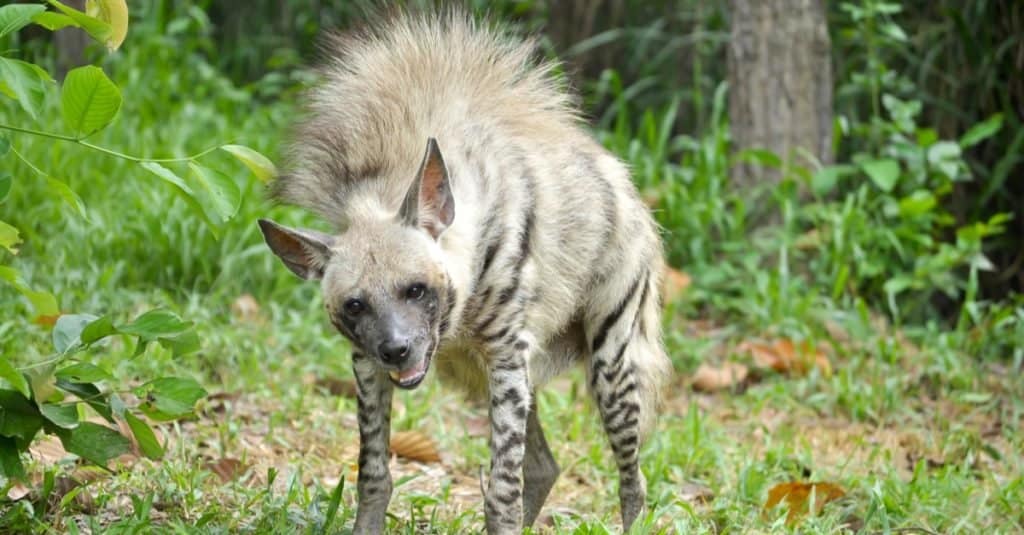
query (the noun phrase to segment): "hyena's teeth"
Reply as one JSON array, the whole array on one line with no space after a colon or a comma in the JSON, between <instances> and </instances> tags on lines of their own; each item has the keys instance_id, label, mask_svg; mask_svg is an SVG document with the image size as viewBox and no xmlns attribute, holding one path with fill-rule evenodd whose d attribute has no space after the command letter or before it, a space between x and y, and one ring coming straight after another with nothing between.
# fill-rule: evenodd
<instances>
[{"instance_id":1,"label":"hyena's teeth","mask_svg":"<svg viewBox=\"0 0 1024 535\"><path fill-rule=\"evenodd\" d=\"M391 378L395 381L399 381L401 376L399 371L390 371L389 374Z\"/></svg>"}]
</instances>

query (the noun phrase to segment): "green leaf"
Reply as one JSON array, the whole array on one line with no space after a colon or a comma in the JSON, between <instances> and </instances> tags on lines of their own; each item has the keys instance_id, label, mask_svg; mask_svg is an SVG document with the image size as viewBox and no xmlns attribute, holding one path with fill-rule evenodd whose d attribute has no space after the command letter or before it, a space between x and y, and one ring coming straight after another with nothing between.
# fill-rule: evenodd
<instances>
[{"instance_id":1,"label":"green leaf","mask_svg":"<svg viewBox=\"0 0 1024 535\"><path fill-rule=\"evenodd\" d=\"M44 423L43 417L32 403L18 392L11 390L0 390L0 436L14 437L27 441L31 441Z\"/></svg>"},{"instance_id":2,"label":"green leaf","mask_svg":"<svg viewBox=\"0 0 1024 535\"><path fill-rule=\"evenodd\" d=\"M54 404L44 403L39 406L39 410L45 418L57 426L66 429L73 429L79 426L79 422L78 411L76 403Z\"/></svg>"},{"instance_id":3,"label":"green leaf","mask_svg":"<svg viewBox=\"0 0 1024 535\"><path fill-rule=\"evenodd\" d=\"M161 309L157 309L146 312L127 325L121 326L117 329L122 333L137 336L147 341L165 337L171 337L181 334L191 327L191 322L186 322L172 312Z\"/></svg>"},{"instance_id":4,"label":"green leaf","mask_svg":"<svg viewBox=\"0 0 1024 535\"><path fill-rule=\"evenodd\" d=\"M0 158L4 157L10 150L10 141L4 136L0 135ZM0 196L0 200L2 200L2 196Z\"/></svg>"},{"instance_id":5,"label":"green leaf","mask_svg":"<svg viewBox=\"0 0 1024 535\"><path fill-rule=\"evenodd\" d=\"M141 166L163 180L174 185L185 194L191 197L197 196L190 186L180 177L169 169L158 163L152 162L141 162Z\"/></svg>"},{"instance_id":6,"label":"green leaf","mask_svg":"<svg viewBox=\"0 0 1024 535\"><path fill-rule=\"evenodd\" d=\"M130 428L137 442L142 453L147 457L154 460L158 460L162 458L164 454L164 447L160 444L150 426L144 421L129 412L125 412L124 417Z\"/></svg>"},{"instance_id":7,"label":"green leaf","mask_svg":"<svg viewBox=\"0 0 1024 535\"><path fill-rule=\"evenodd\" d=\"M841 177L849 175L856 171L855 167L848 165L830 165L822 168L814 174L811 180L811 188L819 196L827 195L833 191Z\"/></svg>"},{"instance_id":8,"label":"green leaf","mask_svg":"<svg viewBox=\"0 0 1024 535\"><path fill-rule=\"evenodd\" d=\"M910 195L899 200L899 212L902 217L912 217L922 215L931 211L937 205L937 201L934 195L930 192L926 190L917 190Z\"/></svg>"},{"instance_id":9,"label":"green leaf","mask_svg":"<svg viewBox=\"0 0 1024 535\"><path fill-rule=\"evenodd\" d=\"M112 51L117 49L123 42L126 36L129 19L126 0L86 0L86 14L96 18L108 24L110 28L110 35L104 42L108 49Z\"/></svg>"},{"instance_id":10,"label":"green leaf","mask_svg":"<svg viewBox=\"0 0 1024 535\"><path fill-rule=\"evenodd\" d=\"M26 476L25 470L20 458L20 452L16 441L13 437L0 436L0 475L10 479L17 479L24 480Z\"/></svg>"},{"instance_id":11,"label":"green leaf","mask_svg":"<svg viewBox=\"0 0 1024 535\"><path fill-rule=\"evenodd\" d=\"M113 376L105 370L93 364L83 362L79 362L65 367L56 372L56 377L62 379L77 383L92 383L103 380L112 380Z\"/></svg>"},{"instance_id":12,"label":"green leaf","mask_svg":"<svg viewBox=\"0 0 1024 535\"><path fill-rule=\"evenodd\" d=\"M207 206L214 212L210 217L224 223L234 217L238 210L241 202L241 193L236 183L228 176L220 172L190 162L189 166L194 174L208 194L206 197L208 202ZM218 217L213 218L213 214Z\"/></svg>"},{"instance_id":13,"label":"green leaf","mask_svg":"<svg viewBox=\"0 0 1024 535\"><path fill-rule=\"evenodd\" d=\"M100 68L90 65L71 70L67 75L63 85L61 99L63 116L66 124L76 135L87 136L104 128L114 119L122 103L121 93L117 87Z\"/></svg>"},{"instance_id":14,"label":"green leaf","mask_svg":"<svg viewBox=\"0 0 1024 535\"><path fill-rule=\"evenodd\" d=\"M40 291L35 291L27 287L17 271L6 266L0 266L0 279L5 280L29 300L33 307L37 316L55 316L59 314L59 307L56 299L51 293Z\"/></svg>"},{"instance_id":15,"label":"green leaf","mask_svg":"<svg viewBox=\"0 0 1024 535\"><path fill-rule=\"evenodd\" d=\"M31 397L31 391L28 383L24 375L11 364L6 357L0 356L0 377L12 386L18 391L27 399Z\"/></svg>"},{"instance_id":16,"label":"green leaf","mask_svg":"<svg viewBox=\"0 0 1024 535\"><path fill-rule=\"evenodd\" d=\"M971 128L959 139L959 145L963 148L971 147L995 134L1001 129L1003 122L1003 116L1000 112L980 123L975 125Z\"/></svg>"},{"instance_id":17,"label":"green leaf","mask_svg":"<svg viewBox=\"0 0 1024 535\"><path fill-rule=\"evenodd\" d=\"M88 383L80 383L58 378L56 381L56 386L65 391L75 395L85 402L107 420L113 422L110 404L106 401L105 396L94 384Z\"/></svg>"},{"instance_id":18,"label":"green leaf","mask_svg":"<svg viewBox=\"0 0 1024 535\"><path fill-rule=\"evenodd\" d=\"M177 335L159 338L159 343L164 347L171 350L173 356L176 357L196 352L202 347L198 335L194 330L191 329Z\"/></svg>"},{"instance_id":19,"label":"green leaf","mask_svg":"<svg viewBox=\"0 0 1024 535\"><path fill-rule=\"evenodd\" d=\"M885 192L891 192L898 180L900 175L900 170L898 162L892 159L876 159L866 160L859 162L861 169L865 172L878 188Z\"/></svg>"},{"instance_id":20,"label":"green leaf","mask_svg":"<svg viewBox=\"0 0 1024 535\"><path fill-rule=\"evenodd\" d=\"M17 244L21 243L19 232L16 228L0 220L0 246L8 250L12 254L18 254Z\"/></svg>"},{"instance_id":21,"label":"green leaf","mask_svg":"<svg viewBox=\"0 0 1024 535\"><path fill-rule=\"evenodd\" d=\"M68 16L60 13L49 11L45 11L33 17L33 22L49 30L53 31L68 27L82 27L75 20Z\"/></svg>"},{"instance_id":22,"label":"green leaf","mask_svg":"<svg viewBox=\"0 0 1024 535\"><path fill-rule=\"evenodd\" d=\"M18 30L32 22L33 17L46 10L45 6L37 4L11 4L6 6L0 7L0 37L1 37Z\"/></svg>"},{"instance_id":23,"label":"green leaf","mask_svg":"<svg viewBox=\"0 0 1024 535\"><path fill-rule=\"evenodd\" d=\"M113 325L109 316L101 316L90 323L81 331L80 338L83 344L89 344L105 337L118 333L118 331Z\"/></svg>"},{"instance_id":24,"label":"green leaf","mask_svg":"<svg viewBox=\"0 0 1024 535\"><path fill-rule=\"evenodd\" d=\"M70 430L62 430L57 433L65 449L69 452L99 465L104 465L111 459L128 452L130 448L129 440L116 431L108 427L90 422L81 422L77 428Z\"/></svg>"},{"instance_id":25,"label":"green leaf","mask_svg":"<svg viewBox=\"0 0 1024 535\"><path fill-rule=\"evenodd\" d=\"M167 377L154 380L139 387L135 391L138 396L145 398L146 402L139 406L140 410L155 420L169 420L178 418L192 413L195 403L206 395L206 391L195 380L188 378Z\"/></svg>"},{"instance_id":26,"label":"green leaf","mask_svg":"<svg viewBox=\"0 0 1024 535\"><path fill-rule=\"evenodd\" d=\"M0 202L3 202L5 200L11 189L13 181L11 174L6 171L0 170Z\"/></svg>"},{"instance_id":27,"label":"green leaf","mask_svg":"<svg viewBox=\"0 0 1024 535\"><path fill-rule=\"evenodd\" d=\"M740 152L737 157L740 161L757 163L764 166L777 169L782 167L782 159L772 151L764 149L747 149Z\"/></svg>"},{"instance_id":28,"label":"green leaf","mask_svg":"<svg viewBox=\"0 0 1024 535\"><path fill-rule=\"evenodd\" d=\"M0 57L0 92L5 94L17 100L22 108L34 119L44 104L46 93L47 83L52 81L48 74L36 65L23 61Z\"/></svg>"},{"instance_id":29,"label":"green leaf","mask_svg":"<svg viewBox=\"0 0 1024 535\"><path fill-rule=\"evenodd\" d=\"M94 39L102 43L106 44L113 38L113 33L111 25L97 18L65 5L57 0L49 0L49 3L53 5L59 10L74 21L78 27L82 28Z\"/></svg>"},{"instance_id":30,"label":"green leaf","mask_svg":"<svg viewBox=\"0 0 1024 535\"><path fill-rule=\"evenodd\" d=\"M83 219L88 219L85 211L85 207L81 198L65 183L59 180L53 178L47 177L48 184L51 192L55 193Z\"/></svg>"},{"instance_id":31,"label":"green leaf","mask_svg":"<svg viewBox=\"0 0 1024 535\"><path fill-rule=\"evenodd\" d=\"M248 147L241 145L224 145L219 148L231 154L247 166L260 181L267 182L272 179L277 175L277 170L273 163L264 155Z\"/></svg>"},{"instance_id":32,"label":"green leaf","mask_svg":"<svg viewBox=\"0 0 1024 535\"><path fill-rule=\"evenodd\" d=\"M929 147L927 151L927 157L929 165L938 170L951 179L957 178L962 162L961 158L962 150L960 146L956 143L948 141L940 141Z\"/></svg>"},{"instance_id":33,"label":"green leaf","mask_svg":"<svg viewBox=\"0 0 1024 535\"><path fill-rule=\"evenodd\" d=\"M97 316L89 314L66 314L60 316L57 320L52 333L53 344L56 350L60 354L65 354L72 350L76 349L82 345L80 336L84 328L89 324L98 319Z\"/></svg>"},{"instance_id":34,"label":"green leaf","mask_svg":"<svg viewBox=\"0 0 1024 535\"><path fill-rule=\"evenodd\" d=\"M56 378L53 373L55 366L54 364L45 364L47 365L38 366L31 368L26 371L33 395L33 400L37 403L52 401L61 401L64 397L63 393L57 391Z\"/></svg>"}]
</instances>

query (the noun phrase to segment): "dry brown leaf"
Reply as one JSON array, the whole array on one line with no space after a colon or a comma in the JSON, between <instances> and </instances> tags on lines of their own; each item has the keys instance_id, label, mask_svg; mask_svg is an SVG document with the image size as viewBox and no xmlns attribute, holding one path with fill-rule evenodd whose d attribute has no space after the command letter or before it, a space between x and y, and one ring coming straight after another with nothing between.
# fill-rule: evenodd
<instances>
[{"instance_id":1,"label":"dry brown leaf","mask_svg":"<svg viewBox=\"0 0 1024 535\"><path fill-rule=\"evenodd\" d=\"M692 382L692 386L696 391L711 392L725 389L732 388L743 383L748 376L749 370L745 365L733 362L726 362L720 367L713 367L706 364L701 364L693 375Z\"/></svg>"},{"instance_id":2,"label":"dry brown leaf","mask_svg":"<svg viewBox=\"0 0 1024 535\"><path fill-rule=\"evenodd\" d=\"M437 462L441 460L434 441L425 435L417 431L401 431L392 434L390 444L392 453L398 456L417 461L426 463Z\"/></svg>"},{"instance_id":3,"label":"dry brown leaf","mask_svg":"<svg viewBox=\"0 0 1024 535\"><path fill-rule=\"evenodd\" d=\"M830 362L825 354L819 349L805 341L798 346L788 339L779 339L770 343L747 341L741 343L736 348L738 352L749 354L758 368L770 368L778 372L799 375L806 374L811 368L816 366L824 376L830 376L832 371Z\"/></svg>"},{"instance_id":4,"label":"dry brown leaf","mask_svg":"<svg viewBox=\"0 0 1024 535\"><path fill-rule=\"evenodd\" d=\"M248 465L235 458L224 457L214 462L208 462L204 464L204 468L212 472L218 476L222 483L227 483L236 479L243 474L248 469Z\"/></svg>"},{"instance_id":5,"label":"dry brown leaf","mask_svg":"<svg viewBox=\"0 0 1024 535\"><path fill-rule=\"evenodd\" d=\"M826 503L839 499L845 495L845 491L837 485L825 482L790 482L777 485L770 489L764 507L764 513L768 512L783 501L788 505L787 523L792 523L808 513L812 492L814 496L814 514L820 513Z\"/></svg>"},{"instance_id":6,"label":"dry brown leaf","mask_svg":"<svg viewBox=\"0 0 1024 535\"><path fill-rule=\"evenodd\" d=\"M334 378L320 378L315 380L315 385L326 390L332 395L353 399L357 399L357 386L355 380L350 378L346 379Z\"/></svg>"},{"instance_id":7,"label":"dry brown leaf","mask_svg":"<svg viewBox=\"0 0 1024 535\"><path fill-rule=\"evenodd\" d=\"M251 294L245 293L236 298L231 305L231 310L236 319L246 322L256 322L260 320L260 306L256 300Z\"/></svg>"},{"instance_id":8,"label":"dry brown leaf","mask_svg":"<svg viewBox=\"0 0 1024 535\"><path fill-rule=\"evenodd\" d=\"M35 324L47 327L53 327L59 318L61 314L57 314L55 315L40 315L36 317L32 320Z\"/></svg>"},{"instance_id":9,"label":"dry brown leaf","mask_svg":"<svg viewBox=\"0 0 1024 535\"><path fill-rule=\"evenodd\" d=\"M52 435L46 435L33 441L29 448L30 455L42 465L47 466L55 464L69 455L58 438Z\"/></svg>"},{"instance_id":10,"label":"dry brown leaf","mask_svg":"<svg viewBox=\"0 0 1024 535\"><path fill-rule=\"evenodd\" d=\"M25 485L19 482L10 487L7 493L7 499L12 501L16 501L21 499L30 494L31 490Z\"/></svg>"},{"instance_id":11,"label":"dry brown leaf","mask_svg":"<svg viewBox=\"0 0 1024 535\"><path fill-rule=\"evenodd\" d=\"M704 485L692 482L686 482L682 484L679 493L679 498L684 501L696 504L702 504L710 502L714 497L714 492L708 487Z\"/></svg>"},{"instance_id":12,"label":"dry brown leaf","mask_svg":"<svg viewBox=\"0 0 1024 535\"><path fill-rule=\"evenodd\" d=\"M687 274L667 266L665 269L663 285L663 302L667 303L678 299L692 283L692 278Z\"/></svg>"}]
</instances>

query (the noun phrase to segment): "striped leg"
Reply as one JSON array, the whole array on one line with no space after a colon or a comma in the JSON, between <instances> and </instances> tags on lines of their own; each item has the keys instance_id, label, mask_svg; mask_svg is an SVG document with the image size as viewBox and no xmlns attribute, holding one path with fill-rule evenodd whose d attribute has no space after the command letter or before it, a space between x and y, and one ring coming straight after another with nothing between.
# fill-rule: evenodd
<instances>
[{"instance_id":1,"label":"striped leg","mask_svg":"<svg viewBox=\"0 0 1024 535\"><path fill-rule=\"evenodd\" d=\"M550 491L560 472L560 469L549 448L538 418L536 399L530 403L530 410L527 422L525 455L523 468L524 480L523 503L524 514L523 526L528 527L532 526L545 502Z\"/></svg>"},{"instance_id":2,"label":"striped leg","mask_svg":"<svg viewBox=\"0 0 1024 535\"><path fill-rule=\"evenodd\" d=\"M488 535L505 534L517 534L522 530L523 514L523 463L526 447L527 424L530 399L530 391L526 360L529 344L521 338L508 336L514 343L493 349L490 372L491 470L485 497L485 512Z\"/></svg>"},{"instance_id":3,"label":"striped leg","mask_svg":"<svg viewBox=\"0 0 1024 535\"><path fill-rule=\"evenodd\" d=\"M358 505L354 533L375 535L384 532L386 510L391 496L392 488L391 475L389 471L389 444L391 403L393 386L384 374L366 358L359 354L353 354L353 368L357 384L358 400L358 417L360 437L360 446L357 489L358 493Z\"/></svg>"}]
</instances>

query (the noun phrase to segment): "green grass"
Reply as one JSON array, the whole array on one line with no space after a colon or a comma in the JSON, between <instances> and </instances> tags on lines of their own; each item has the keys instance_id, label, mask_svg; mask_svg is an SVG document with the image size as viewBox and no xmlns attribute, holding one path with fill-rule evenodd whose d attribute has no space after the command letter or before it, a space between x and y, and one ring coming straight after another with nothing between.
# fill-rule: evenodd
<instances>
[{"instance_id":1,"label":"green grass","mask_svg":"<svg viewBox=\"0 0 1024 535\"><path fill-rule=\"evenodd\" d=\"M692 275L694 284L665 311L666 339L677 372L658 426L642 453L651 507L636 533L876 532L913 527L944 533L1010 533L1024 531L1023 434L1024 308L1019 297L997 302L972 301L969 270L961 263L945 269L967 301L960 316L945 320L929 307L937 288L926 271L921 290L886 300L878 285L895 272L917 274L879 244L897 239L906 250L935 255L939 245L913 249L910 237L867 231L884 227L884 196L850 180L828 197L799 200L795 179L751 193L730 190L723 87L715 95L708 132L698 138L670 136L673 108L639 114L621 99L615 125L596 135L631 165L641 190L652 200L672 263ZM111 388L126 388L162 374L198 378L214 396L200 403L195 419L157 426L169 449L163 461L133 460L112 474L89 480L77 462L30 463L39 484L27 498L0 504L0 530L63 533L77 529L116 532L349 532L354 517L357 440L354 399L328 393L323 380L351 378L348 347L325 321L316 286L297 282L262 245L254 220L268 215L292 224L318 225L310 216L293 209L270 206L244 168L224 158L245 192L241 210L216 239L171 188L127 162L40 138L11 136L14 147L34 164L67 181L88 207L85 220L46 193L30 170L9 155L3 162L16 178L12 194L2 205L3 219L21 229L25 242L19 257L4 256L33 286L53 291L65 312L108 313L123 321L150 307L166 306L197 325L203 350L177 359L158 346L135 358L119 339L90 351L86 357L115 371ZM93 142L139 155L180 156L231 140L274 155L295 110L293 94L261 100L259 87L235 88L171 37L151 37L109 60L108 70L127 96L120 120ZM482 409L431 382L395 397L394 429L421 431L436 441L444 461L437 465L396 461L391 527L395 533L461 533L483 529L477 474L488 458ZM540 393L541 419L564 471L549 502L543 531L587 534L617 531L616 471L578 370ZM763 371L756 380L712 395L692 391L688 378L702 363L751 362L735 346L755 337L783 337L827 346L833 372L791 376ZM51 356L48 330L28 322L29 307L8 287L0 287L0 352L26 367ZM788 481L827 481L840 485L848 496L790 527L783 512L762 510L769 488ZM224 458L238 459L245 470L223 482L208 465ZM260 306L257 314L241 315L231 305L247 293ZM325 527L338 481L344 481L336 517ZM759 215L774 209L784 214L777 224L760 226ZM686 499L694 483L711 492L705 502ZM3 122L25 120L7 103L0 113ZM807 246L798 240L816 228L826 237ZM59 113L52 108L40 124L59 128ZM837 267L847 263L860 269L843 275Z\"/></svg>"}]
</instances>

